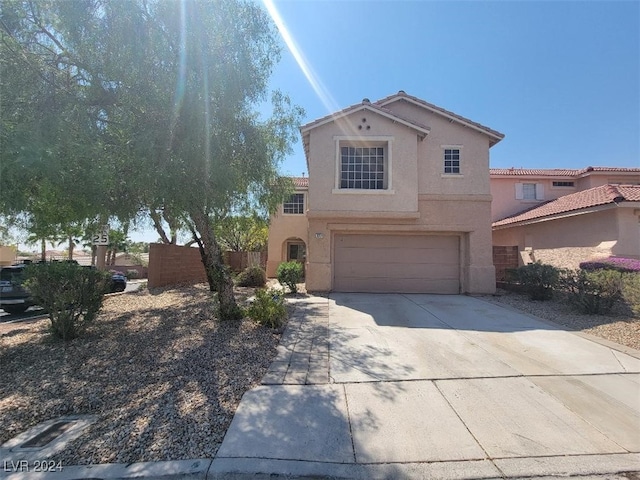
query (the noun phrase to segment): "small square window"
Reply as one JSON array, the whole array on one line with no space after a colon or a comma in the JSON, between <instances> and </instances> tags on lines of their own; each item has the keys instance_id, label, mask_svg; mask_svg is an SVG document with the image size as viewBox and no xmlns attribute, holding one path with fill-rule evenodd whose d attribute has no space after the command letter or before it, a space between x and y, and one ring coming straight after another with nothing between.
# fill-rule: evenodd
<instances>
[{"instance_id":1,"label":"small square window","mask_svg":"<svg viewBox=\"0 0 640 480\"><path fill-rule=\"evenodd\" d=\"M460 149L450 149L446 148L448 149L444 149L444 174L460 174Z\"/></svg>"},{"instance_id":2,"label":"small square window","mask_svg":"<svg viewBox=\"0 0 640 480\"><path fill-rule=\"evenodd\" d=\"M291 195L291 196L288 200L284 202L283 207L283 213L288 214L304 214L304 194L299 193Z\"/></svg>"}]
</instances>

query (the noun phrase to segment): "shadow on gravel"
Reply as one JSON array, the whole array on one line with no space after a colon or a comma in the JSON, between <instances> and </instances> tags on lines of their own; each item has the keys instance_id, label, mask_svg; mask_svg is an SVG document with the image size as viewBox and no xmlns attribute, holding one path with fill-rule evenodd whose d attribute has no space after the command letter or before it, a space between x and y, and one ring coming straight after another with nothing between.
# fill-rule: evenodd
<instances>
[{"instance_id":1,"label":"shadow on gravel","mask_svg":"<svg viewBox=\"0 0 640 480\"><path fill-rule=\"evenodd\" d=\"M278 336L250 321L220 322L215 317L215 306L208 291L194 286L156 292L153 301L159 301L167 294L171 302L166 306L136 310L133 304L121 313L110 313L107 309L82 337L67 343L49 341L45 333L37 332L24 343L11 344L9 337L0 337L0 363L3 367L3 380L0 384L0 444L40 421L68 414L99 414L99 420L54 459L65 465L94 463L169 460L213 457L233 416L237 404L245 391L259 383L276 351ZM146 294L141 292L125 296L141 303Z\"/></svg>"}]
</instances>

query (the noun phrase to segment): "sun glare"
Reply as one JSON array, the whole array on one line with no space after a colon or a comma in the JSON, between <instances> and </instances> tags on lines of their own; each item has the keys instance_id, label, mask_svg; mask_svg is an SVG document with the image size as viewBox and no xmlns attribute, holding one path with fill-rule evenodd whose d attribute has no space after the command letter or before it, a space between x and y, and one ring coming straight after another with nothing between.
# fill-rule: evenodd
<instances>
[{"instance_id":1,"label":"sun glare","mask_svg":"<svg viewBox=\"0 0 640 480\"><path fill-rule=\"evenodd\" d=\"M339 109L335 100L331 95L313 70L290 33L285 23L272 0L262 0L264 5L275 24L287 47L293 56L301 70L328 112L334 112Z\"/></svg>"}]
</instances>

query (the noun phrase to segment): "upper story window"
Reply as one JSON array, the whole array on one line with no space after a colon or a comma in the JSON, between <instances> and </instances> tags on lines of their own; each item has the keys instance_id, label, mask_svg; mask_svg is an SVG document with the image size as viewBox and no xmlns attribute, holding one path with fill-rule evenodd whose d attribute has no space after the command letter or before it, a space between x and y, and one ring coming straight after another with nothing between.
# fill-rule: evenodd
<instances>
[{"instance_id":1,"label":"upper story window","mask_svg":"<svg viewBox=\"0 0 640 480\"><path fill-rule=\"evenodd\" d=\"M544 188L543 184L535 183L516 183L515 187L516 191L516 199L523 200L544 200Z\"/></svg>"},{"instance_id":2,"label":"upper story window","mask_svg":"<svg viewBox=\"0 0 640 480\"><path fill-rule=\"evenodd\" d=\"M395 192L392 188L392 148L393 136L334 136L336 156L334 194L394 194Z\"/></svg>"},{"instance_id":3,"label":"upper story window","mask_svg":"<svg viewBox=\"0 0 640 480\"><path fill-rule=\"evenodd\" d=\"M283 214L304 214L304 194L300 193L297 193L290 196L288 200L283 203Z\"/></svg>"},{"instance_id":4,"label":"upper story window","mask_svg":"<svg viewBox=\"0 0 640 480\"><path fill-rule=\"evenodd\" d=\"M460 148L444 148L444 174L461 174L460 163L461 151Z\"/></svg>"},{"instance_id":5,"label":"upper story window","mask_svg":"<svg viewBox=\"0 0 640 480\"><path fill-rule=\"evenodd\" d=\"M385 147L381 146L340 146L340 189L357 189L380 190L386 189Z\"/></svg>"},{"instance_id":6,"label":"upper story window","mask_svg":"<svg viewBox=\"0 0 640 480\"><path fill-rule=\"evenodd\" d=\"M553 187L574 187L575 185L576 184L572 181L553 181L552 184Z\"/></svg>"},{"instance_id":7,"label":"upper story window","mask_svg":"<svg viewBox=\"0 0 640 480\"><path fill-rule=\"evenodd\" d=\"M523 196L522 198L526 200L535 200L536 198L536 184L532 183L523 183Z\"/></svg>"}]
</instances>

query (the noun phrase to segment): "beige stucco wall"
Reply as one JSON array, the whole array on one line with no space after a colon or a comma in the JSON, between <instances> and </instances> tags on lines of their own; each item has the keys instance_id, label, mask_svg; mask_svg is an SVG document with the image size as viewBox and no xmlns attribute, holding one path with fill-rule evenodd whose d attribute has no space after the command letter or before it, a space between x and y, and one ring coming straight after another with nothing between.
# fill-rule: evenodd
<instances>
[{"instance_id":1,"label":"beige stucco wall","mask_svg":"<svg viewBox=\"0 0 640 480\"><path fill-rule=\"evenodd\" d=\"M490 197L457 195L453 196L425 196L420 196L418 218L387 218L339 217L309 218L309 245L307 259L307 272L306 281L307 289L311 291L327 291L332 289L333 283L332 257L333 253L333 239L339 233L367 233L386 234L419 233L435 235L455 235L460 237L461 259L461 293L491 293L495 291L495 270L493 266L490 223Z\"/></svg>"},{"instance_id":2,"label":"beige stucco wall","mask_svg":"<svg viewBox=\"0 0 640 480\"><path fill-rule=\"evenodd\" d=\"M455 195L460 193L477 194L489 194L489 140L487 136L477 131L456 122L452 122L438 114L432 113L414 104L402 100L398 100L384 107L403 117L428 126L431 130L429 134L423 141L418 143L418 190L420 194L436 194ZM461 175L444 175L443 170L443 146L459 146L461 150Z\"/></svg>"},{"instance_id":3,"label":"beige stucco wall","mask_svg":"<svg viewBox=\"0 0 640 480\"><path fill-rule=\"evenodd\" d=\"M0 266L8 266L13 264L16 260L16 247L12 246L0 246Z\"/></svg>"},{"instance_id":4,"label":"beige stucco wall","mask_svg":"<svg viewBox=\"0 0 640 480\"><path fill-rule=\"evenodd\" d=\"M568 178L551 178L539 177L535 178L521 177L492 177L490 183L493 200L492 207L492 222L503 219L509 216L516 214L540 204L578 191L577 182L575 187L553 187L553 181L575 181L574 179ZM516 183L529 183L542 184L544 191L544 198L541 200L524 200L516 199Z\"/></svg>"},{"instance_id":5,"label":"beige stucco wall","mask_svg":"<svg viewBox=\"0 0 640 480\"><path fill-rule=\"evenodd\" d=\"M532 176L505 177L495 176L491 178L490 182L493 199L492 210L492 221L500 220L533 207L544 202L558 198L565 195L611 183L634 184L640 184L640 175L636 174L609 172L591 172L581 177L554 177ZM531 183L542 184L544 188L544 198L540 200L517 200L515 194L516 183ZM575 187L553 187L553 181L574 181Z\"/></svg>"},{"instance_id":6,"label":"beige stucco wall","mask_svg":"<svg viewBox=\"0 0 640 480\"><path fill-rule=\"evenodd\" d=\"M577 268L580 262L612 255L640 258L640 228L637 215L632 207L614 207L596 212L494 231L493 238L493 245L518 246L522 263L538 261L565 268Z\"/></svg>"},{"instance_id":7,"label":"beige stucco wall","mask_svg":"<svg viewBox=\"0 0 640 480\"><path fill-rule=\"evenodd\" d=\"M461 291L465 293L491 293L495 291L495 271L492 258L491 205L489 174L489 140L486 135L404 101L398 101L384 107L431 130L425 138L416 129L385 117L374 111L363 110L315 127L307 132L309 173L308 208L306 217L280 215L273 217L270 227L267 274L273 276L278 263L287 256L284 246L288 237L300 237L307 243L306 286L309 291L330 291L333 286L333 243L335 236L344 233L452 235L460 237ZM342 192L336 189L338 154L336 141L342 137L389 140L391 147L390 191L370 191ZM461 175L444 175L444 146L461 148Z\"/></svg>"},{"instance_id":8,"label":"beige stucco wall","mask_svg":"<svg viewBox=\"0 0 640 480\"><path fill-rule=\"evenodd\" d=\"M417 132L409 127L392 121L374 112L368 111L361 111L345 117L338 121L319 126L311 131L309 137L309 206L314 211L371 211L384 212L395 211L416 212L418 187L417 174L417 149L418 139ZM364 141L383 137L391 140L391 186L390 191L347 192L343 191L335 191L337 159L336 137L345 137L360 138ZM371 129L359 131L357 127L361 125Z\"/></svg>"},{"instance_id":9,"label":"beige stucco wall","mask_svg":"<svg viewBox=\"0 0 640 480\"><path fill-rule=\"evenodd\" d=\"M611 183L612 184L640 184L640 174L625 172L591 172L577 179L577 187L582 190L592 188Z\"/></svg>"},{"instance_id":10,"label":"beige stucco wall","mask_svg":"<svg viewBox=\"0 0 640 480\"><path fill-rule=\"evenodd\" d=\"M268 243L267 264L266 273L268 277L275 277L277 268L282 261L286 261L287 255L286 248L287 240L296 238L304 241L308 248L308 231L306 215L292 214L284 214L280 205L279 211L270 218ZM305 201L308 205L307 191L296 191L296 193L305 193Z\"/></svg>"}]
</instances>

